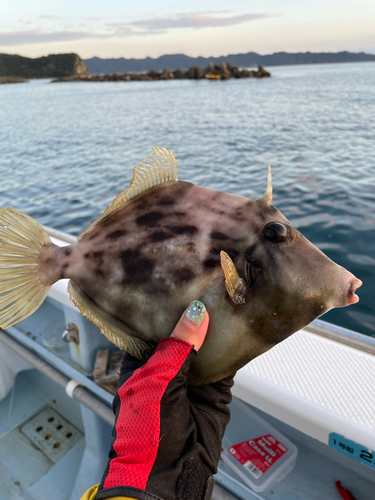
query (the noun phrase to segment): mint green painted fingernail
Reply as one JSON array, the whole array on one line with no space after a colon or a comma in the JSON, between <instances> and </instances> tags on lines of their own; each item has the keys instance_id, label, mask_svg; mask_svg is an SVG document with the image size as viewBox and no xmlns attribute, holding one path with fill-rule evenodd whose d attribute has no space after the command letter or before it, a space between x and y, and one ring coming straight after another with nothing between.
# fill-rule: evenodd
<instances>
[{"instance_id":1,"label":"mint green painted fingernail","mask_svg":"<svg viewBox=\"0 0 375 500\"><path fill-rule=\"evenodd\" d=\"M206 312L206 309L203 303L197 300L193 300L187 309L185 315L187 319L194 323L196 325L200 325L203 320L204 317Z\"/></svg>"}]
</instances>

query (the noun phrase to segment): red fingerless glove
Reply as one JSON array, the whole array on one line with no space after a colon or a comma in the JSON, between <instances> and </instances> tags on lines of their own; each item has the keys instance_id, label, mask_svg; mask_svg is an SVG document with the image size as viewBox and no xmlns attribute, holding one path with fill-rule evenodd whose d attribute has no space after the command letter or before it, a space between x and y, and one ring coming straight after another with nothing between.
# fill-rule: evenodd
<instances>
[{"instance_id":1,"label":"red fingerless glove","mask_svg":"<svg viewBox=\"0 0 375 500\"><path fill-rule=\"evenodd\" d=\"M221 449L221 440L230 417L227 406L231 399L230 389L233 384L232 378L204 387L186 387L186 379L190 364L196 353L191 344L179 339L168 337L160 342L154 355L144 364L126 354L119 380L118 392L114 400L115 426L112 432L114 439L106 469L96 497L99 500L115 496L129 496L144 500L208 500L211 496L214 482L212 474L216 472Z\"/></svg>"}]
</instances>

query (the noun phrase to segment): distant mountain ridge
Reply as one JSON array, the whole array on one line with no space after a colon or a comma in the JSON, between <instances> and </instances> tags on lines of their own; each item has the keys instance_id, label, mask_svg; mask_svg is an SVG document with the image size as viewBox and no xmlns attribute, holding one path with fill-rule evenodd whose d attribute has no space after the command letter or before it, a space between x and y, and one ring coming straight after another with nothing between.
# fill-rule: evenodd
<instances>
[{"instance_id":1,"label":"distant mountain ridge","mask_svg":"<svg viewBox=\"0 0 375 500\"><path fill-rule=\"evenodd\" d=\"M84 62L78 55L73 53L67 54L53 54L38 58L30 58L16 55L0 53L0 77L38 78L46 78L89 74L87 68Z\"/></svg>"},{"instance_id":2,"label":"distant mountain ridge","mask_svg":"<svg viewBox=\"0 0 375 500\"><path fill-rule=\"evenodd\" d=\"M335 53L291 53L281 52L268 55L260 55L254 52L250 52L245 54L231 54L227 56L213 57L204 58L200 57L195 58L180 54L164 55L158 58L130 59L121 58L113 59L103 59L96 57L84 60L89 71L94 74L103 73L107 74L112 73L147 72L154 68L157 71L162 71L165 67L172 71L179 69L186 70L193 65L196 65L202 69L212 63L219 65L223 62L226 62L232 66L247 67L255 66L260 64L265 66L328 63L371 61L375 61L375 55L363 53L352 53L346 51Z\"/></svg>"}]
</instances>

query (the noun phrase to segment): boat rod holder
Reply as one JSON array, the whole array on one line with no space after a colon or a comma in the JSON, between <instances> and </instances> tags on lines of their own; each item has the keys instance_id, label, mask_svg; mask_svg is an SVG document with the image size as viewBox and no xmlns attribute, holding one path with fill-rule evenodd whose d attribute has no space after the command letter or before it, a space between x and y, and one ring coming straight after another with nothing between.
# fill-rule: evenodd
<instances>
[{"instance_id":1,"label":"boat rod holder","mask_svg":"<svg viewBox=\"0 0 375 500\"><path fill-rule=\"evenodd\" d=\"M73 342L77 344L81 343L80 342L79 337L79 330L78 326L74 323L70 322L68 322L68 326L66 330L64 331L62 335L62 339L66 342Z\"/></svg>"}]
</instances>

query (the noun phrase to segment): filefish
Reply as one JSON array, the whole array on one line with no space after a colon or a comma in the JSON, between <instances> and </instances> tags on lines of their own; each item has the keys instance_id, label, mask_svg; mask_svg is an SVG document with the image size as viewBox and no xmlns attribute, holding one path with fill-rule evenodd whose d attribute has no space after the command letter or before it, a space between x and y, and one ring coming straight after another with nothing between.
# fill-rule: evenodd
<instances>
[{"instance_id":1,"label":"filefish","mask_svg":"<svg viewBox=\"0 0 375 500\"><path fill-rule=\"evenodd\" d=\"M118 195L104 213L79 236L77 243L62 248L53 244L44 228L29 216L11 208L0 210L0 326L6 328L32 314L43 302L52 284L61 279L70 278L68 289L71 299L84 315L95 324L103 335L120 348L141 359L153 352L159 340L170 335L183 311L192 300L197 299L204 303L210 316L209 329L204 343L190 369L188 383L198 385L212 383L236 371L257 356L265 352L330 309L356 303L359 299L355 291L363 283L349 272L332 261L302 235L272 204L272 187L270 166L266 193L259 199L255 200L210 189L177 179L177 165L174 155L166 149L154 147L145 160L135 167L130 187Z\"/></svg>"}]
</instances>

